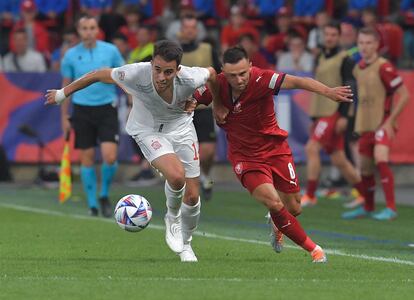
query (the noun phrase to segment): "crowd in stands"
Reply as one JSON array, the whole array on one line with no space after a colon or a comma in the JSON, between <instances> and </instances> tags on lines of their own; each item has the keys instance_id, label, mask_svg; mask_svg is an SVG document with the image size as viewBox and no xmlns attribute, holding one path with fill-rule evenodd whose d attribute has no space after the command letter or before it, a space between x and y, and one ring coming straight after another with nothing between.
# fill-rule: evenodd
<instances>
[{"instance_id":1,"label":"crowd in stands","mask_svg":"<svg viewBox=\"0 0 414 300\"><path fill-rule=\"evenodd\" d=\"M181 23L184 18L197 18L197 42L203 41L210 43L219 55L229 47L240 44L248 51L253 65L281 70L312 72L314 60L319 53L323 42L322 27L332 19L340 21L343 34L342 45L351 51L358 58L358 52L355 46L356 31L360 28L366 26L375 28L381 36L381 53L400 67L414 67L414 0L389 1L384 0L197 0L1 0L0 5L0 69L9 72L23 71L30 72L42 72L48 70L60 70L59 62L66 50L79 42L76 31L75 20L80 13L86 13L97 17L100 25L100 39L115 43L127 63L151 60L154 40L164 38L180 41Z\"/></svg>"}]
</instances>

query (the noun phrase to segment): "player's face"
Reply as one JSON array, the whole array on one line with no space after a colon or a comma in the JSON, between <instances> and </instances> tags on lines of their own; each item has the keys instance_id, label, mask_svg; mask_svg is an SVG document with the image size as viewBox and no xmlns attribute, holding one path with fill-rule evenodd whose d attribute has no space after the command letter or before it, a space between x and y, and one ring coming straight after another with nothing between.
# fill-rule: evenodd
<instances>
[{"instance_id":1,"label":"player's face","mask_svg":"<svg viewBox=\"0 0 414 300\"><path fill-rule=\"evenodd\" d=\"M227 63L223 65L222 70L227 80L232 88L237 91L243 91L247 86L249 81L251 64L248 60L245 58L234 64Z\"/></svg>"},{"instance_id":2,"label":"player's face","mask_svg":"<svg viewBox=\"0 0 414 300\"><path fill-rule=\"evenodd\" d=\"M379 47L379 43L378 41L373 35L360 33L358 36L358 42L357 40L359 50L363 59L365 60L369 60L371 58L376 55L378 47Z\"/></svg>"},{"instance_id":3,"label":"player's face","mask_svg":"<svg viewBox=\"0 0 414 300\"><path fill-rule=\"evenodd\" d=\"M338 30L337 28L329 27L325 27L324 30L324 40L325 46L327 49L331 49L336 48L339 44L340 39L340 35Z\"/></svg>"},{"instance_id":4,"label":"player's face","mask_svg":"<svg viewBox=\"0 0 414 300\"><path fill-rule=\"evenodd\" d=\"M96 20L92 18L86 19L88 18L83 18L79 20L78 27L77 29L82 42L89 43L95 42L98 34L99 32L98 25Z\"/></svg>"},{"instance_id":5,"label":"player's face","mask_svg":"<svg viewBox=\"0 0 414 300\"><path fill-rule=\"evenodd\" d=\"M177 65L175 60L168 62L158 55L153 58L152 63L152 70L153 82L157 91L162 92L170 88L176 75L180 68Z\"/></svg>"}]
</instances>

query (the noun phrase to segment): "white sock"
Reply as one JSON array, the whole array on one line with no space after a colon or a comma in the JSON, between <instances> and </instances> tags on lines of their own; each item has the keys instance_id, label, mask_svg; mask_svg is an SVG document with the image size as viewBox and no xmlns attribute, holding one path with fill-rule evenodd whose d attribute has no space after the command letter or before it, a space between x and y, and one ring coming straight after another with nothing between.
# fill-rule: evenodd
<instances>
[{"instance_id":1,"label":"white sock","mask_svg":"<svg viewBox=\"0 0 414 300\"><path fill-rule=\"evenodd\" d=\"M188 205L184 203L182 203L181 210L181 222L183 240L184 244L187 244L191 242L193 233L196 229L199 221L201 204L199 197L197 204L193 206Z\"/></svg>"},{"instance_id":2,"label":"white sock","mask_svg":"<svg viewBox=\"0 0 414 300\"><path fill-rule=\"evenodd\" d=\"M180 209L185 190L186 184L179 190L173 190L170 186L166 180L165 183L165 192L166 198L167 214L171 216L176 217L180 214Z\"/></svg>"}]
</instances>

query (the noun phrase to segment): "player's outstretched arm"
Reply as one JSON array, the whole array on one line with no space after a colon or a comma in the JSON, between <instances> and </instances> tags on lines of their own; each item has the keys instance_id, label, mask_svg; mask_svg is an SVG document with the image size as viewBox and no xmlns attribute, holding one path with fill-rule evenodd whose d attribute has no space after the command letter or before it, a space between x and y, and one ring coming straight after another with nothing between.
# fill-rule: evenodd
<instances>
[{"instance_id":1,"label":"player's outstretched arm","mask_svg":"<svg viewBox=\"0 0 414 300\"><path fill-rule=\"evenodd\" d=\"M216 71L211 67L209 67L210 75L210 77L207 83L209 90L212 96L213 110L213 114L218 124L224 124L229 111L223 104L221 101L220 96L220 90L219 83L218 83Z\"/></svg>"},{"instance_id":2,"label":"player's outstretched arm","mask_svg":"<svg viewBox=\"0 0 414 300\"><path fill-rule=\"evenodd\" d=\"M111 74L112 69L108 68L88 73L83 76L75 81L74 81L65 87L59 90L47 90L46 97L45 105L60 104L68 97L75 92L84 88L94 83L98 82L107 83L111 83L115 84L116 82L112 79Z\"/></svg>"},{"instance_id":3,"label":"player's outstretched arm","mask_svg":"<svg viewBox=\"0 0 414 300\"><path fill-rule=\"evenodd\" d=\"M336 102L353 102L353 94L350 86L345 86L335 87L331 88L318 81L311 78L305 77L301 77L290 75L286 75L283 82L281 86L282 89L302 89L317 93L327 97L331 99Z\"/></svg>"}]
</instances>

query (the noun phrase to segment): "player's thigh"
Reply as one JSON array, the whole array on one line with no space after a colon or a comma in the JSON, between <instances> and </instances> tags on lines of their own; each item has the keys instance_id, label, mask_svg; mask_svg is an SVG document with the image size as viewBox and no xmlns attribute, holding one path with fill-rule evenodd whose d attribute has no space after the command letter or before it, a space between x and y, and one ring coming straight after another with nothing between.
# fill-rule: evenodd
<instances>
[{"instance_id":1,"label":"player's thigh","mask_svg":"<svg viewBox=\"0 0 414 300\"><path fill-rule=\"evenodd\" d=\"M161 173L168 182L171 187L176 190L182 188L185 182L185 171L181 162L177 155L173 153L168 153L154 159L150 164Z\"/></svg>"},{"instance_id":2,"label":"player's thigh","mask_svg":"<svg viewBox=\"0 0 414 300\"><path fill-rule=\"evenodd\" d=\"M186 178L186 188L183 202L185 203L192 206L198 203L199 199L199 177L194 177L196 178Z\"/></svg>"},{"instance_id":3,"label":"player's thigh","mask_svg":"<svg viewBox=\"0 0 414 300\"><path fill-rule=\"evenodd\" d=\"M269 211L274 212L281 210L284 206L279 194L275 188L272 183L264 182L254 188L251 194L257 201L261 203L267 207ZM254 172L250 172L245 175L253 179L254 176L261 175Z\"/></svg>"},{"instance_id":4,"label":"player's thigh","mask_svg":"<svg viewBox=\"0 0 414 300\"><path fill-rule=\"evenodd\" d=\"M181 161L184 167L185 171L185 178L194 178L200 176L200 164L199 149L199 145L197 137L195 130L193 126L191 126L188 131L182 134L172 136L171 138L174 149L174 151L177 155Z\"/></svg>"},{"instance_id":5,"label":"player's thigh","mask_svg":"<svg viewBox=\"0 0 414 300\"><path fill-rule=\"evenodd\" d=\"M381 162L388 162L389 160L389 154L390 150L388 146L386 145L380 144L376 144L374 148L374 158L376 163Z\"/></svg>"},{"instance_id":6,"label":"player's thigh","mask_svg":"<svg viewBox=\"0 0 414 300\"><path fill-rule=\"evenodd\" d=\"M137 136L134 137L144 156L151 164L157 170L166 178L170 185L174 188L183 184L185 180L184 169L180 159L175 152L172 144L169 139L161 135L149 134L151 135Z\"/></svg>"},{"instance_id":7,"label":"player's thigh","mask_svg":"<svg viewBox=\"0 0 414 300\"><path fill-rule=\"evenodd\" d=\"M296 172L296 168L294 163L292 154L287 154L285 155L280 155L272 157L270 161L271 163L271 167L274 185L277 190L287 194L292 194L300 192L300 188L298 178Z\"/></svg>"},{"instance_id":8,"label":"player's thigh","mask_svg":"<svg viewBox=\"0 0 414 300\"><path fill-rule=\"evenodd\" d=\"M82 106L74 104L73 109L73 113L71 117L71 124L74 130L75 134L75 148L83 150L95 147L97 143L98 134L97 129L93 121L93 107Z\"/></svg>"}]
</instances>

